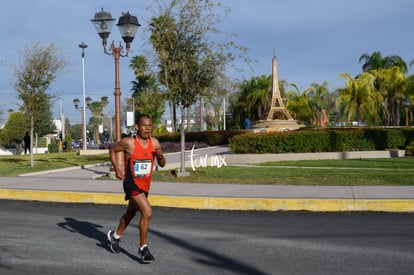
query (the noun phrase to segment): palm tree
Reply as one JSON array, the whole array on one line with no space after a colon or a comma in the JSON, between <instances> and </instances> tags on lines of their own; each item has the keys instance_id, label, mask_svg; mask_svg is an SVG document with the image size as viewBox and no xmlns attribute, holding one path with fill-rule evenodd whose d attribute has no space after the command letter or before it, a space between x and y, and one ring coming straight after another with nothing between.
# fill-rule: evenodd
<instances>
[{"instance_id":1,"label":"palm tree","mask_svg":"<svg viewBox=\"0 0 414 275\"><path fill-rule=\"evenodd\" d=\"M130 66L134 71L136 77L135 81L131 82L132 86L131 90L135 105L133 109L137 111L134 115L134 118L140 114L144 113L152 117L155 124L158 124L160 121L165 109L164 106L165 98L160 89L159 84L157 80L154 75L148 74L148 66L147 59L143 56L136 56L131 59Z\"/></svg>"},{"instance_id":2,"label":"palm tree","mask_svg":"<svg viewBox=\"0 0 414 275\"><path fill-rule=\"evenodd\" d=\"M325 81L322 85L316 83L312 83L308 89L304 93L308 96L309 105L312 111L312 121L314 121L316 125L324 127L328 121L327 108L330 104L331 99L329 97L329 92L328 87L329 83Z\"/></svg>"},{"instance_id":3,"label":"palm tree","mask_svg":"<svg viewBox=\"0 0 414 275\"><path fill-rule=\"evenodd\" d=\"M372 55L364 54L360 57L360 61L366 61L363 65L363 71L369 71L376 77L375 82L375 87L379 93L383 96L384 100L383 104L385 119L386 117L386 124L395 126L399 125L400 117L401 113L404 108L402 102L404 98L409 96L407 84L406 74L408 71L407 65L401 57L394 55L387 56L383 58L380 52L374 52ZM411 60L410 66L414 63Z\"/></svg>"},{"instance_id":4,"label":"palm tree","mask_svg":"<svg viewBox=\"0 0 414 275\"><path fill-rule=\"evenodd\" d=\"M340 76L346 79L345 88L339 90L340 96L340 101L345 104L345 112L347 113L349 121L353 121L370 120L370 123L375 123L382 100L382 96L375 91L374 85L375 77L369 73L365 72L353 78L347 73L340 74Z\"/></svg>"},{"instance_id":5,"label":"palm tree","mask_svg":"<svg viewBox=\"0 0 414 275\"><path fill-rule=\"evenodd\" d=\"M140 114L144 113L153 118L154 124L160 123L162 115L163 115L165 108L164 109L165 98L160 89L157 81L154 76L150 75L144 75L136 77L136 80L131 82L132 86L131 90L132 92L132 96L134 99L134 109L137 113L133 115L136 117Z\"/></svg>"},{"instance_id":6,"label":"palm tree","mask_svg":"<svg viewBox=\"0 0 414 275\"><path fill-rule=\"evenodd\" d=\"M309 102L308 98L306 94L300 92L299 88L294 84L293 83L289 85L294 88L294 90L290 90L286 92L287 101L286 106L292 116L302 124L306 124L307 125L311 124L312 111Z\"/></svg>"},{"instance_id":7,"label":"palm tree","mask_svg":"<svg viewBox=\"0 0 414 275\"><path fill-rule=\"evenodd\" d=\"M361 55L359 62L365 62L362 66L363 72L367 72L372 70L381 69L389 69L393 67L394 66L398 67L403 73L407 73L408 69L406 62L399 56L395 55L391 55L384 57L383 58L381 52L377 51L370 55L366 53Z\"/></svg>"},{"instance_id":8,"label":"palm tree","mask_svg":"<svg viewBox=\"0 0 414 275\"><path fill-rule=\"evenodd\" d=\"M243 122L245 118L250 118L251 116L246 107L245 100L244 102L241 98L241 94L240 92L236 92L229 95L229 111L231 114L232 125L238 129L241 127Z\"/></svg>"},{"instance_id":9,"label":"palm tree","mask_svg":"<svg viewBox=\"0 0 414 275\"><path fill-rule=\"evenodd\" d=\"M404 98L409 97L410 93L408 89L408 83L406 75L397 67L393 67L389 69L379 69L371 71L371 73L375 78L375 87L378 92L382 95L383 99L383 103L384 113L386 120L386 125L391 126L397 126L400 124L400 120L401 114L404 110L403 102Z\"/></svg>"},{"instance_id":10,"label":"palm tree","mask_svg":"<svg viewBox=\"0 0 414 275\"><path fill-rule=\"evenodd\" d=\"M251 85L250 87L251 89L247 97L247 107L251 110L253 114L257 114L257 119L263 119L268 111L269 109L269 105L272 87L272 80L271 76L262 75L261 77L252 78L250 83Z\"/></svg>"},{"instance_id":11,"label":"palm tree","mask_svg":"<svg viewBox=\"0 0 414 275\"><path fill-rule=\"evenodd\" d=\"M246 110L245 112L247 116L250 116L250 119L257 120L264 118L269 109L269 104L271 95L272 83L272 77L263 75L259 77L253 77L249 80L245 80L240 86L240 93L239 102L243 102L243 104Z\"/></svg>"},{"instance_id":12,"label":"palm tree","mask_svg":"<svg viewBox=\"0 0 414 275\"><path fill-rule=\"evenodd\" d=\"M107 96L103 96L102 98L101 96L101 101L94 101L90 104L89 109L92 115L90 118L89 123L91 125L93 125L93 139L96 141L100 140L99 139L99 130L98 125L103 123L104 112L104 108L108 105L108 98Z\"/></svg>"}]
</instances>

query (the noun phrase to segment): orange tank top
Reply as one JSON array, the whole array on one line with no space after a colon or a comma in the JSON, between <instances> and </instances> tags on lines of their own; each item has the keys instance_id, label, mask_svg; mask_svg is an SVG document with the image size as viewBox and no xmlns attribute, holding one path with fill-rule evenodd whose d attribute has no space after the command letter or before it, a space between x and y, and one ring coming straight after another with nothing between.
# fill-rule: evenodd
<instances>
[{"instance_id":1,"label":"orange tank top","mask_svg":"<svg viewBox=\"0 0 414 275\"><path fill-rule=\"evenodd\" d=\"M140 189L146 192L149 192L151 179L154 163L154 157L155 151L152 144L151 138L148 139L148 144L147 148L144 148L136 137L134 137L135 148L133 154L131 155L126 163L128 163L126 169L128 169L131 175L134 182L138 187Z\"/></svg>"}]
</instances>

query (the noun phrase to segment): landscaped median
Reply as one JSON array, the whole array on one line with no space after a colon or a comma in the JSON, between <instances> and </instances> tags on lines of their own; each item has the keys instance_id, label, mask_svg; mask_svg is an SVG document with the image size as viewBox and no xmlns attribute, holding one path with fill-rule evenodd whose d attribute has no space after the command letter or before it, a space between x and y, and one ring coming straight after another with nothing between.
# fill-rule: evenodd
<instances>
[{"instance_id":1,"label":"landscaped median","mask_svg":"<svg viewBox=\"0 0 414 275\"><path fill-rule=\"evenodd\" d=\"M383 151L279 154L223 154L219 155L226 164L221 167L200 167L193 171L189 166L190 177L175 177L170 169L155 171L149 198L153 206L201 209L243 210L256 211L367 211L414 212L414 165L414 157L404 157L404 150ZM38 157L36 167L59 168L51 170L35 171L27 167L28 156L13 156L13 162L5 162L0 169L4 174L16 171L32 172L19 177L0 177L0 199L8 199L71 203L125 204L122 188L122 181L105 179L95 180L93 176L105 174L108 170L108 165L88 164L92 160L100 159L100 155L92 156L75 155L67 153ZM85 164L63 168L63 166L81 162ZM103 163L108 160L107 156L101 159Z\"/></svg>"}]
</instances>

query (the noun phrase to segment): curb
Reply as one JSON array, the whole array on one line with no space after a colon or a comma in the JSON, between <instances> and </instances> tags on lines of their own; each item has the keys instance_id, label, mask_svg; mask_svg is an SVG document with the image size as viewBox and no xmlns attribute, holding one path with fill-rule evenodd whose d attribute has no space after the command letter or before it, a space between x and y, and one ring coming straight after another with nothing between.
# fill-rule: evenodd
<instances>
[{"instance_id":1,"label":"curb","mask_svg":"<svg viewBox=\"0 0 414 275\"><path fill-rule=\"evenodd\" d=\"M185 208L204 210L231 210L254 211L298 211L331 212L369 211L386 212L414 212L414 200L406 199L360 199L356 200L350 199L291 199L237 198L203 197L179 196L170 196L150 195L149 198L152 206L166 207ZM102 204L125 205L124 195L120 193L57 192L51 191L25 190L0 189L0 199L23 200L69 203L87 203Z\"/></svg>"}]
</instances>

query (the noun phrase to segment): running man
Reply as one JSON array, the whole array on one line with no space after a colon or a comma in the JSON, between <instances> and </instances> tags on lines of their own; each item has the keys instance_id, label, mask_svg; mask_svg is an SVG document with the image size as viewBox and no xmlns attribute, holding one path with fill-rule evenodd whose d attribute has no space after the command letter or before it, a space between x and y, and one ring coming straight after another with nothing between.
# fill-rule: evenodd
<instances>
[{"instance_id":1,"label":"running man","mask_svg":"<svg viewBox=\"0 0 414 275\"><path fill-rule=\"evenodd\" d=\"M155 159L156 159L159 166L164 167L166 163L159 141L150 135L153 129L153 123L151 119L148 115L141 115L135 123L136 136L123 138L110 149L110 158L116 174L116 178L123 179L123 186L125 194L125 200L129 201L125 212L120 219L118 227L115 231L109 231L107 235L111 250L115 253L120 253L119 245L120 239L124 231L138 211L140 212L139 231L139 237L138 256L141 262L145 262L154 261L154 257L150 252L147 243L147 236L150 220L152 216L152 209L148 199L153 168ZM124 152L124 162L125 166L117 161L117 153Z\"/></svg>"}]
</instances>

